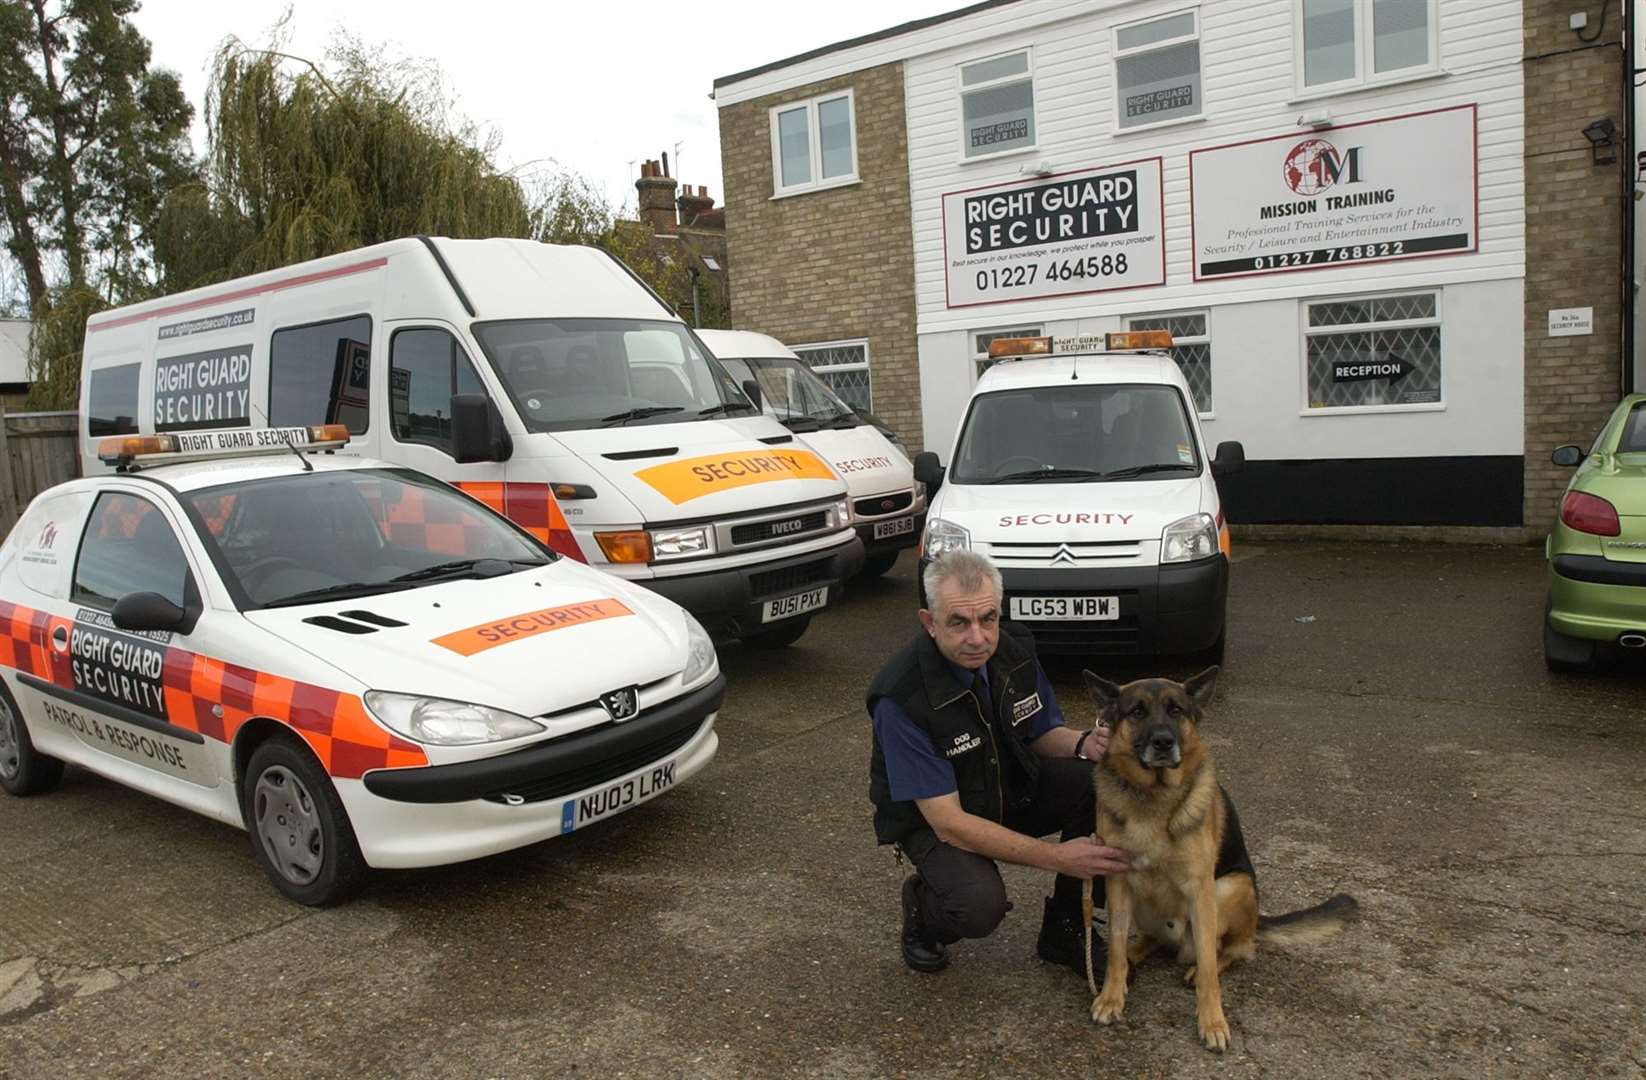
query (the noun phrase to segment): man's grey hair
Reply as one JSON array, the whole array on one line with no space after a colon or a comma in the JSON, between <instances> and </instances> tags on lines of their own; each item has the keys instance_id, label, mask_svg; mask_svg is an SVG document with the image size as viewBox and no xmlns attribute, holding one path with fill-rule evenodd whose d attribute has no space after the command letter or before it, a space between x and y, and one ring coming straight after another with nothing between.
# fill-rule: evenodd
<instances>
[{"instance_id":1,"label":"man's grey hair","mask_svg":"<svg viewBox=\"0 0 1646 1080\"><path fill-rule=\"evenodd\" d=\"M986 585L991 589L997 601L1003 599L1003 581L999 570L988 556L967 550L957 550L945 553L935 559L924 570L922 580L928 610L937 613L939 598L945 585L952 582L964 592L979 591Z\"/></svg>"}]
</instances>

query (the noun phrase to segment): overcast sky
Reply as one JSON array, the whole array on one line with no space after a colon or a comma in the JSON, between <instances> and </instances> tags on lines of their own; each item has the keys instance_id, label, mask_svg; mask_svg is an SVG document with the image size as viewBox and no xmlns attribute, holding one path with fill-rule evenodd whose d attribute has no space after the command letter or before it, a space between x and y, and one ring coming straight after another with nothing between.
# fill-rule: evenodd
<instances>
[{"instance_id":1,"label":"overcast sky","mask_svg":"<svg viewBox=\"0 0 1646 1080\"><path fill-rule=\"evenodd\" d=\"M441 66L465 116L501 135L500 166L509 168L552 157L596 182L613 203L631 202L639 160L668 151L678 180L707 186L717 205L723 203L716 112L708 96L715 78L896 24L965 6L969 0L834 0L824 5L773 0L698 0L681 4L644 0L576 2L419 4L396 0L146 0L133 20L153 45L153 63L177 71L196 110L195 151L205 146L200 114L207 69L218 44L229 34L260 45L288 5L293 15L290 51L319 59L339 26L396 55L432 59Z\"/></svg>"}]
</instances>

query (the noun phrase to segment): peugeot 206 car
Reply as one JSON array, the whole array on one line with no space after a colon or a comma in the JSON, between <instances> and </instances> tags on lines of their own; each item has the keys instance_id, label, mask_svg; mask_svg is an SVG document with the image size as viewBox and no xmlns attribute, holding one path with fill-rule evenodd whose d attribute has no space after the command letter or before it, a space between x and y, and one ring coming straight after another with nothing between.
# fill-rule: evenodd
<instances>
[{"instance_id":1,"label":"peugeot 206 car","mask_svg":"<svg viewBox=\"0 0 1646 1080\"><path fill-rule=\"evenodd\" d=\"M280 893L304 905L334 904L361 887L372 868L427 867L496 853L576 830L662 794L703 768L718 749L714 723L725 685L711 640L689 613L655 593L565 558L481 502L416 471L324 452L347 443L345 426L251 429L108 438L100 453L120 471L63 484L36 497L0 549L0 785L15 796L50 790L68 762L248 831L256 857Z\"/></svg>"},{"instance_id":2,"label":"peugeot 206 car","mask_svg":"<svg viewBox=\"0 0 1646 1080\"><path fill-rule=\"evenodd\" d=\"M1559 518L1546 542L1549 589L1544 631L1544 648L1547 665L1553 670L1584 670L1615 650L1646 656L1646 394L1634 394L1621 400L1587 454L1575 445L1560 446L1551 455L1555 465L1578 466L1561 501Z\"/></svg>"}]
</instances>

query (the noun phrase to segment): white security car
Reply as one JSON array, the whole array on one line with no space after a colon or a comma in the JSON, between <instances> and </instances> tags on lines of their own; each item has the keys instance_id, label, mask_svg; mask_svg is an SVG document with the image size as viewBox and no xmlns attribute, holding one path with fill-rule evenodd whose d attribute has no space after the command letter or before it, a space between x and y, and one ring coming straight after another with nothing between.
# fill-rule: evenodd
<instances>
[{"instance_id":1,"label":"white security car","mask_svg":"<svg viewBox=\"0 0 1646 1080\"><path fill-rule=\"evenodd\" d=\"M249 831L257 858L282 894L305 905L336 903L356 891L372 868L429 866L476 858L564 834L648 800L702 770L718 749L714 723L725 687L711 640L690 614L656 593L562 557L502 515L423 473L366 459L318 453L347 443L346 427L242 429L108 439L102 453L121 471L62 484L36 497L0 551L0 700L0 785L16 796L49 790L67 762Z\"/></svg>"}]
</instances>

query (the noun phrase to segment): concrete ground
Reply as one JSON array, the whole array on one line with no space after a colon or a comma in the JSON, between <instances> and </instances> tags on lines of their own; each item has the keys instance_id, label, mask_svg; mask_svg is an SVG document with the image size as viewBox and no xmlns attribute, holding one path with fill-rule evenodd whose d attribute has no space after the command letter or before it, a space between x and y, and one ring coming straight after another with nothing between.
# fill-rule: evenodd
<instances>
[{"instance_id":1,"label":"concrete ground","mask_svg":"<svg viewBox=\"0 0 1646 1080\"><path fill-rule=\"evenodd\" d=\"M913 1076L1640 1077L1646 1073L1646 678L1643 666L1579 678L1546 675L1538 652L1543 570L1537 550L1275 544L1238 550L1225 676L1207 730L1257 863L1266 911L1290 910L1344 889L1361 899L1363 921L1328 945L1266 952L1224 977L1234 1045L1221 1059L1198 1047L1191 994L1162 960L1142 968L1120 1026L1093 1026L1084 980L1032 957L1046 874L1008 870L1015 910L991 939L958 945L950 969L933 977L904 970L896 951L898 867L872 843L865 792L869 734L860 694L875 667L913 629L911 557L883 582L861 584L793 649L721 652L733 685L720 720L720 758L680 790L573 837L459 867L380 875L365 896L340 910L310 911L283 902L259 874L243 835L75 770L51 796L0 803L0 1076L861 1077ZM1051 668L1070 718L1090 723L1075 666Z\"/></svg>"}]
</instances>

